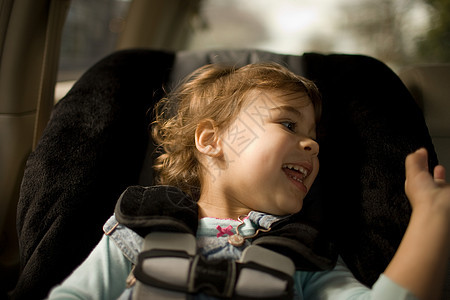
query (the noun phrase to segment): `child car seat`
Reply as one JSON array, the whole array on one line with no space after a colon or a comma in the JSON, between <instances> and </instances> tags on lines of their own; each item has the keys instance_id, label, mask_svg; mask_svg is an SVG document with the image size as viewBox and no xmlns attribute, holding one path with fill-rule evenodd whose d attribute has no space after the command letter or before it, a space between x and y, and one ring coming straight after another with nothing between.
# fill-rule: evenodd
<instances>
[{"instance_id":1,"label":"child car seat","mask_svg":"<svg viewBox=\"0 0 450 300\"><path fill-rule=\"evenodd\" d=\"M437 158L422 113L399 78L384 64L370 57L353 55L326 55L310 53L298 56L277 54L264 51L246 50L188 52L173 53L148 50L125 50L110 55L88 70L65 97L55 106L50 120L36 149L29 157L22 184L18 210L18 227L21 255L22 273L12 296L16 299L44 298L52 286L62 281L89 253L103 234L102 225L113 212L118 197L127 186L136 184L153 185L152 163L154 146L147 132L152 115L148 112L163 94L163 86L169 89L183 77L201 65L219 62L240 65L262 61L273 61L283 64L296 73L308 77L316 82L323 95L323 116L319 128L321 171L317 182L306 200L302 216L308 223L331 236L340 254L358 279L370 287L384 269L394 254L408 223L410 212L409 203L404 193L404 160L407 154L424 145L430 153L430 168L437 164Z\"/></svg>"}]
</instances>

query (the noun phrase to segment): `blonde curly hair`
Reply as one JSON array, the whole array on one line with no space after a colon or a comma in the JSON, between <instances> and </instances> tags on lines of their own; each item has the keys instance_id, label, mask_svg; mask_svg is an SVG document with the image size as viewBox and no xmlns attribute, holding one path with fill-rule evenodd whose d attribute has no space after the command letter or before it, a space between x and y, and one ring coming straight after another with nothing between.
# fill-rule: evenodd
<instances>
[{"instance_id":1,"label":"blonde curly hair","mask_svg":"<svg viewBox=\"0 0 450 300\"><path fill-rule=\"evenodd\" d=\"M239 68L214 64L204 66L191 73L175 90L171 92L155 106L155 120L152 124L152 137L157 144L160 153L155 162L154 168L158 172L157 183L176 186L194 198L198 199L203 175L202 168L198 158L199 153L195 146L195 133L197 126L202 120L209 119L213 120L220 131L226 129L236 118L248 97L246 96L255 89L262 91L266 90L304 93L308 95L313 104L318 122L321 111L321 103L319 91L313 82L303 77L296 75L281 65L274 63L255 63Z\"/></svg>"}]
</instances>

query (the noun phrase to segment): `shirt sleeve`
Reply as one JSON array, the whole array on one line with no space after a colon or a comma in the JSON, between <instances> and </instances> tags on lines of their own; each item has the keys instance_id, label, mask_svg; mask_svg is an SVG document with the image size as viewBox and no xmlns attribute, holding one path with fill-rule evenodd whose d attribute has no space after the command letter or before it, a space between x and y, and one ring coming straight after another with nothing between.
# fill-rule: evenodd
<instances>
[{"instance_id":1,"label":"shirt sleeve","mask_svg":"<svg viewBox=\"0 0 450 300\"><path fill-rule=\"evenodd\" d=\"M367 287L358 281L347 267L341 258L339 258L337 264L333 270L320 272L296 272L295 278L295 282L297 290L301 290L300 294L302 294L304 299L331 299L335 300L354 299L362 300L367 299L400 300L418 300L411 292L392 281L390 278L382 274L371 289Z\"/></svg>"},{"instance_id":2,"label":"shirt sleeve","mask_svg":"<svg viewBox=\"0 0 450 300\"><path fill-rule=\"evenodd\" d=\"M124 290L126 286L126 279L131 270L131 263L124 256L120 250L112 241L109 236L104 235L101 240L88 257L68 278L63 281L61 285L55 286L50 293L48 299L117 299Z\"/></svg>"}]
</instances>

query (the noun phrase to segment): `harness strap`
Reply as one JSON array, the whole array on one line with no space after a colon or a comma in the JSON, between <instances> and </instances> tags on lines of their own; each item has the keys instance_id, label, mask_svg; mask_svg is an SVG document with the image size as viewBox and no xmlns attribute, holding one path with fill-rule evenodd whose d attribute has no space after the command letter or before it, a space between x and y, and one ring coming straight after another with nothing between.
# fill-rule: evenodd
<instances>
[{"instance_id":1,"label":"harness strap","mask_svg":"<svg viewBox=\"0 0 450 300\"><path fill-rule=\"evenodd\" d=\"M196 241L194 235L183 233L152 232L145 237L143 249L139 256L134 273L137 280L135 289L133 293L133 299L153 299L163 296L168 299L186 299L186 295L202 292L212 296L223 298L244 299L292 299L293 291L293 281L292 277L295 271L295 266L289 258L267 249L257 246L250 246L245 249L240 261L236 261L224 259L216 260L207 260L203 256L196 254Z\"/></svg>"}]
</instances>

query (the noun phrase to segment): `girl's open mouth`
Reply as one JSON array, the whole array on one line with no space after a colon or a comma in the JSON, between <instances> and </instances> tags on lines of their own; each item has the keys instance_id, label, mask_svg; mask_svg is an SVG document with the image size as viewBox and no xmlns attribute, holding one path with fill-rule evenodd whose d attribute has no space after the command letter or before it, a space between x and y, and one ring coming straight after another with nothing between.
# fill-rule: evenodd
<instances>
[{"instance_id":1,"label":"girl's open mouth","mask_svg":"<svg viewBox=\"0 0 450 300\"><path fill-rule=\"evenodd\" d=\"M282 167L283 171L290 180L295 186L301 190L306 193L307 192L307 188L303 182L307 178L310 173L311 172L309 168L296 164L284 164Z\"/></svg>"}]
</instances>

